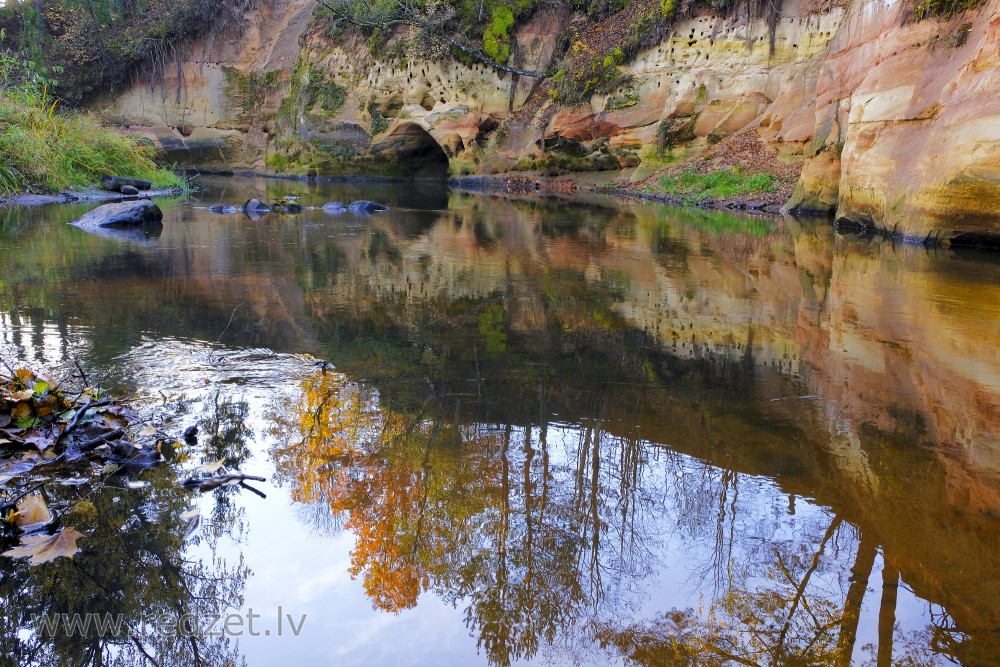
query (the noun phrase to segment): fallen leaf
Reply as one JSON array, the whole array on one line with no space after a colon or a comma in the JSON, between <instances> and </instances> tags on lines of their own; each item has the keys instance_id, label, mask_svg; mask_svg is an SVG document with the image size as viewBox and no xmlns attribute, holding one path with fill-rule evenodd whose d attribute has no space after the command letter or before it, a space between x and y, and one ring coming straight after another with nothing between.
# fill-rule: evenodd
<instances>
[{"instance_id":1,"label":"fallen leaf","mask_svg":"<svg viewBox=\"0 0 1000 667\"><path fill-rule=\"evenodd\" d=\"M43 381L39 381L34 384L33 391L34 394L41 395L49 389L49 384Z\"/></svg>"},{"instance_id":2,"label":"fallen leaf","mask_svg":"<svg viewBox=\"0 0 1000 667\"><path fill-rule=\"evenodd\" d=\"M34 446L41 452L49 447L54 446L59 435L51 430L45 430L39 429L30 433L22 438L23 442Z\"/></svg>"},{"instance_id":3,"label":"fallen leaf","mask_svg":"<svg viewBox=\"0 0 1000 667\"><path fill-rule=\"evenodd\" d=\"M208 473L208 474L216 472L221 469L225 462L225 457L215 462L196 467L194 470L195 473Z\"/></svg>"},{"instance_id":4,"label":"fallen leaf","mask_svg":"<svg viewBox=\"0 0 1000 667\"><path fill-rule=\"evenodd\" d=\"M52 522L53 517L44 500L39 494L32 494L20 499L17 503L15 512L13 516L14 523L23 531L28 532L39 528Z\"/></svg>"},{"instance_id":5,"label":"fallen leaf","mask_svg":"<svg viewBox=\"0 0 1000 667\"><path fill-rule=\"evenodd\" d=\"M26 401L30 399L34 396L34 390L30 389L26 389L22 391L14 393L13 396L14 399L20 401Z\"/></svg>"},{"instance_id":6,"label":"fallen leaf","mask_svg":"<svg viewBox=\"0 0 1000 667\"><path fill-rule=\"evenodd\" d=\"M63 557L72 558L79 550L76 541L85 536L74 528L68 527L52 536L26 536L21 538L21 545L4 552L3 555L14 558L21 557L30 557L30 565L35 566Z\"/></svg>"},{"instance_id":7,"label":"fallen leaf","mask_svg":"<svg viewBox=\"0 0 1000 667\"><path fill-rule=\"evenodd\" d=\"M120 469L119 465L112 463L105 465L101 470L101 475L112 475Z\"/></svg>"},{"instance_id":8,"label":"fallen leaf","mask_svg":"<svg viewBox=\"0 0 1000 667\"><path fill-rule=\"evenodd\" d=\"M0 414L0 428L6 427L10 424L12 420L10 414Z\"/></svg>"},{"instance_id":9,"label":"fallen leaf","mask_svg":"<svg viewBox=\"0 0 1000 667\"><path fill-rule=\"evenodd\" d=\"M156 434L156 429L152 425L148 425L142 429L139 433L140 436L152 436Z\"/></svg>"},{"instance_id":10,"label":"fallen leaf","mask_svg":"<svg viewBox=\"0 0 1000 667\"><path fill-rule=\"evenodd\" d=\"M32 407L29 403L22 401L15 406L11 412L11 418L14 420L20 420L31 415L32 411Z\"/></svg>"},{"instance_id":11,"label":"fallen leaf","mask_svg":"<svg viewBox=\"0 0 1000 667\"><path fill-rule=\"evenodd\" d=\"M22 368L15 371L15 375L23 384L27 385L35 380L35 376L30 370Z\"/></svg>"},{"instance_id":12,"label":"fallen leaf","mask_svg":"<svg viewBox=\"0 0 1000 667\"><path fill-rule=\"evenodd\" d=\"M129 426L128 420L118 415L107 413L101 414L101 422L110 429L125 428Z\"/></svg>"},{"instance_id":13,"label":"fallen leaf","mask_svg":"<svg viewBox=\"0 0 1000 667\"><path fill-rule=\"evenodd\" d=\"M17 420L15 423L18 428L22 429L26 429L34 427L40 420L38 418L31 416L27 416Z\"/></svg>"},{"instance_id":14,"label":"fallen leaf","mask_svg":"<svg viewBox=\"0 0 1000 667\"><path fill-rule=\"evenodd\" d=\"M185 521L196 517L200 514L199 510L197 508L186 511L179 516L180 519Z\"/></svg>"},{"instance_id":15,"label":"fallen leaf","mask_svg":"<svg viewBox=\"0 0 1000 667\"><path fill-rule=\"evenodd\" d=\"M0 461L0 484L4 484L11 479L25 472L32 470L42 459L36 452L27 452L19 459L8 459Z\"/></svg>"}]
</instances>

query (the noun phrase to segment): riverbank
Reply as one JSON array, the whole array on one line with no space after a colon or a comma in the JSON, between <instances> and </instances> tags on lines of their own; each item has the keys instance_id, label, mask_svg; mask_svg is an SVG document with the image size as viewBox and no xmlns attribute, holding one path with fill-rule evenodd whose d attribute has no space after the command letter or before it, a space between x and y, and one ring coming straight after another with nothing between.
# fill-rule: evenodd
<instances>
[{"instance_id":1,"label":"riverbank","mask_svg":"<svg viewBox=\"0 0 1000 667\"><path fill-rule=\"evenodd\" d=\"M153 146L143 138L119 132L103 125L91 114L80 112L60 112L58 99L52 98L44 90L29 88L0 91L0 183L0 202L30 204L88 200L98 201L122 196L117 193L104 193L94 188L103 175L114 174L150 181L157 192L168 193L187 188L187 183L181 175L157 165Z\"/></svg>"},{"instance_id":2,"label":"riverbank","mask_svg":"<svg viewBox=\"0 0 1000 667\"><path fill-rule=\"evenodd\" d=\"M116 201L123 201L144 198L175 196L181 195L190 190L190 188L171 187L155 189L144 191L137 195L123 195L117 192L109 192L90 189L78 191L65 191L55 194L38 194L24 193L6 198L0 198L0 205L28 206L80 202L99 202L104 203Z\"/></svg>"}]
</instances>

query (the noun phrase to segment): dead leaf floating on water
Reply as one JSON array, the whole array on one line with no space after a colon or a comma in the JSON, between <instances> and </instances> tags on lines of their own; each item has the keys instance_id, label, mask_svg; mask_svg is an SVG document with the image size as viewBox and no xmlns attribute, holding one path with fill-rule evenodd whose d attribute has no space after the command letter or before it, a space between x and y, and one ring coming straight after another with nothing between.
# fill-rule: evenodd
<instances>
[{"instance_id":1,"label":"dead leaf floating on water","mask_svg":"<svg viewBox=\"0 0 1000 667\"><path fill-rule=\"evenodd\" d=\"M26 536L21 538L21 545L4 552L3 555L14 558L23 557L30 557L29 565L36 566L63 557L71 558L80 550L76 543L80 538L86 536L74 528L68 527L51 536Z\"/></svg>"},{"instance_id":2,"label":"dead leaf floating on water","mask_svg":"<svg viewBox=\"0 0 1000 667\"><path fill-rule=\"evenodd\" d=\"M44 500L39 494L31 494L20 499L16 505L16 510L13 516L13 521L22 531L29 532L40 528L52 522L53 517Z\"/></svg>"},{"instance_id":3,"label":"dead leaf floating on water","mask_svg":"<svg viewBox=\"0 0 1000 667\"><path fill-rule=\"evenodd\" d=\"M193 472L200 474L209 474L214 473L221 469L225 462L225 458L215 461L215 462L196 467Z\"/></svg>"}]
</instances>

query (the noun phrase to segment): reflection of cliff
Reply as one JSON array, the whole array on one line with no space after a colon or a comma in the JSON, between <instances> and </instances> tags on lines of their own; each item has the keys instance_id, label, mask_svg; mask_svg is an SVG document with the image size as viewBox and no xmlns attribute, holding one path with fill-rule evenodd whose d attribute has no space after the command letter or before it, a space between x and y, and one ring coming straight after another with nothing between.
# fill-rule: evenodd
<instances>
[{"instance_id":1,"label":"reflection of cliff","mask_svg":"<svg viewBox=\"0 0 1000 667\"><path fill-rule=\"evenodd\" d=\"M321 434L310 462L293 446L285 448L286 473L300 483L300 501L333 503L355 514L357 527L377 526L356 572L375 567L395 588L377 591L384 606L406 607L429 583L428 563L445 555L399 529L383 507L398 506L407 531L469 529L448 539L480 534L465 523L503 504L505 496L524 515L527 502L512 495L518 466L523 497L535 500L546 484L541 425L559 423L583 434L560 481L565 497L545 496L554 512L541 522L549 554L587 556L602 549L579 545L636 498L625 485L641 483L635 462L686 453L734 484L737 478L772 479L793 510L797 498L808 497L860 532L857 568L872 572L875 547L920 597L943 606L966 639L952 632L950 652L972 661L994 649L992 630L1000 624L1000 548L997 442L1000 380L997 375L998 265L992 259L837 237L827 225L771 228L754 219L596 201L576 205L454 195L446 211L400 205L384 217L331 219L317 211L253 223L215 218L184 207L171 211L157 247L128 248L40 222L4 229L23 252L0 256L5 279L0 294L40 324L53 315L89 326L106 359L127 350L138 334L194 335L213 342L232 320L223 342L322 353L352 381L369 380L337 409L360 408ZM484 614L512 589L491 585L488 575L516 561L476 562L475 542L466 541ZM328 463L345 472L358 463L396 486L379 489L370 476L325 478ZM489 478L488 497L452 502L448 491L472 487ZM299 412L314 419L325 394L315 391ZM366 418L389 440L355 437ZM642 481L649 497L672 478L663 476ZM583 601L579 578L556 583ZM702 488L692 485L683 496L708 504ZM515 589L523 573L510 566L509 585Z\"/></svg>"},{"instance_id":2,"label":"reflection of cliff","mask_svg":"<svg viewBox=\"0 0 1000 667\"><path fill-rule=\"evenodd\" d=\"M365 259L326 294L310 292L310 306L339 319L348 303L360 319L379 324L363 335L395 335L421 343L419 352L394 373L453 379L443 390L472 395L463 402L483 405L479 419L532 423L531 390L522 384L533 374L501 371L532 351L560 370L545 392L545 408L565 419L583 418L579 400L609 380L617 398L604 405L604 427L615 436L635 435L743 472L779 477L785 490L827 503L886 551L886 558L919 593L945 606L962 629L977 639L953 650L973 663L1000 610L983 608L978 584L967 579L958 563L970 553L985 571L1000 571L995 549L997 529L989 515L998 511L995 372L980 360L995 359L995 309L976 276L993 269L989 261L834 236L826 225L804 228L789 222L792 235L713 234L705 218L660 220L646 208L632 209L629 216L598 210L567 215L525 206L519 212L495 200L478 215L464 219L458 209L447 213L421 237L406 238L379 222L371 238L358 241ZM590 347L616 347L615 366L589 372L568 362ZM680 360L714 363L707 386L672 375ZM502 341L505 364L489 366L489 341ZM738 376L718 370L746 359L752 364ZM642 387L650 369L664 388ZM560 386L558 373L577 373L570 386ZM398 385L384 387L390 401Z\"/></svg>"}]
</instances>

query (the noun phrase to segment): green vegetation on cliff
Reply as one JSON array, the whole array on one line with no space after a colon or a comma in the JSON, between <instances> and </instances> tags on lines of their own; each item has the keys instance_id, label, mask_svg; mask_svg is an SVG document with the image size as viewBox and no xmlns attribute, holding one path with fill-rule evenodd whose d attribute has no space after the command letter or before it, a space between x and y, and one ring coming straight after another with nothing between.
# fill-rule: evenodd
<instances>
[{"instance_id":1,"label":"green vegetation on cliff","mask_svg":"<svg viewBox=\"0 0 1000 667\"><path fill-rule=\"evenodd\" d=\"M661 177L658 185L652 188L657 192L676 196L686 203L699 203L708 199L723 199L738 196L774 192L776 179L773 175L764 173L746 173L736 167L701 174L686 170L673 175L665 175Z\"/></svg>"}]
</instances>

